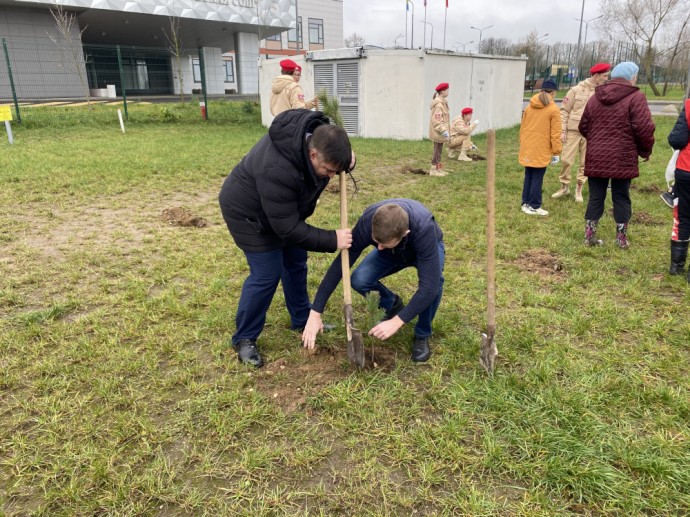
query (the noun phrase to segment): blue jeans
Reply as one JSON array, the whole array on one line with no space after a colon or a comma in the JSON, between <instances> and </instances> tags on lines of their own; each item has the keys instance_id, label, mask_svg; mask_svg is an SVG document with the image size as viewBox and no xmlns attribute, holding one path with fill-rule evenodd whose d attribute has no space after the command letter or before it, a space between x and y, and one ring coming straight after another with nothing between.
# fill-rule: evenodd
<instances>
[{"instance_id":1,"label":"blue jeans","mask_svg":"<svg viewBox=\"0 0 690 517\"><path fill-rule=\"evenodd\" d=\"M546 171L546 167L539 168L525 167L525 174L522 195L522 205L526 204L535 209L542 207L542 191L543 179Z\"/></svg>"},{"instance_id":2,"label":"blue jeans","mask_svg":"<svg viewBox=\"0 0 690 517\"><path fill-rule=\"evenodd\" d=\"M288 246L281 249L265 252L244 252L251 272L243 285L236 315L236 324L237 330L231 339L234 345L241 339L257 340L264 327L266 316L279 282L282 282L286 305L291 318L292 329L302 328L306 324L311 306L307 291L307 251L293 246Z\"/></svg>"},{"instance_id":3,"label":"blue jeans","mask_svg":"<svg viewBox=\"0 0 690 517\"><path fill-rule=\"evenodd\" d=\"M379 293L380 299L379 303L381 307L387 310L393 307L396 295L382 284L380 280L408 267L416 267L414 263L406 263L402 259L388 253L382 253L375 249L367 255L353 272L351 278L352 288L364 297L369 291L375 291ZM414 333L416 337L430 337L432 333L432 323L439 306L443 291L444 277L441 273L439 292L433 302L419 314ZM441 240L438 244L440 267L443 273L445 254L444 244Z\"/></svg>"}]
</instances>

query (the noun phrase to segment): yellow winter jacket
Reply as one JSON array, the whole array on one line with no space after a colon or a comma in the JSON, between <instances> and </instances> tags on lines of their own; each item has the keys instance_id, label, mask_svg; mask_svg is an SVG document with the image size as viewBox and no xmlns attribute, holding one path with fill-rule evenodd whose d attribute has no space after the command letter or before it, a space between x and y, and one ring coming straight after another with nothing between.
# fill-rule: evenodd
<instances>
[{"instance_id":1,"label":"yellow winter jacket","mask_svg":"<svg viewBox=\"0 0 690 517\"><path fill-rule=\"evenodd\" d=\"M450 136L450 123L449 108L446 99L439 95L433 99L430 107L431 109L431 115L429 129L429 137L433 142L444 143L448 142L448 138L444 137L442 133L446 130Z\"/></svg>"},{"instance_id":2,"label":"yellow winter jacket","mask_svg":"<svg viewBox=\"0 0 690 517\"><path fill-rule=\"evenodd\" d=\"M546 106L539 99L539 94L532 96L529 106L524 110L520 130L519 162L522 166L538 168L547 166L554 155L558 155L562 152L560 112L553 99Z\"/></svg>"}]
</instances>

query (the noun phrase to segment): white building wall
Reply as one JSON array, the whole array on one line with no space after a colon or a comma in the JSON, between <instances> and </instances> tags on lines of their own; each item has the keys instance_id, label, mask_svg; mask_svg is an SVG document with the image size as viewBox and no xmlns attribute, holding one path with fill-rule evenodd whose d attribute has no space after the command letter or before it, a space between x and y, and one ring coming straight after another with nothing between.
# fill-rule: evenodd
<instances>
[{"instance_id":1,"label":"white building wall","mask_svg":"<svg viewBox=\"0 0 690 517\"><path fill-rule=\"evenodd\" d=\"M79 75L81 73L88 89L86 72L83 61L76 64L68 51L69 46L64 38L57 30L54 19L47 9L0 7L0 39L6 38L16 93L19 99L44 98L84 98L87 94L82 85ZM11 98L12 96L4 53L0 59L0 98ZM72 42L79 52L79 58L82 54L78 27L72 27ZM49 34L55 38L57 44L50 39Z\"/></svg>"},{"instance_id":2,"label":"white building wall","mask_svg":"<svg viewBox=\"0 0 690 517\"><path fill-rule=\"evenodd\" d=\"M449 104L452 118L457 116L463 107L470 106L474 108L474 117L480 120L479 132L513 126L521 121L525 59L450 53L428 53L423 50L365 50L365 57L359 58L360 76L359 137L420 140L428 137L430 106L436 85L442 82L450 82ZM277 60L262 60L259 68L262 115L262 123L267 126L272 122L269 105L271 81L280 72ZM303 67L301 84L307 98L313 95L313 60L304 60L301 56L294 59Z\"/></svg>"}]
</instances>

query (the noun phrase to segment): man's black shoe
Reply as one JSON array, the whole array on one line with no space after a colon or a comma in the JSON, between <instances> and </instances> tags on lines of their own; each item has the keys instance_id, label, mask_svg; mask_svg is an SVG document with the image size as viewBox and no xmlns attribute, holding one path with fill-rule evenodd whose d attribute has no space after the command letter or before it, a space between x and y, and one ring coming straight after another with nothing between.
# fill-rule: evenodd
<instances>
[{"instance_id":1,"label":"man's black shoe","mask_svg":"<svg viewBox=\"0 0 690 517\"><path fill-rule=\"evenodd\" d=\"M412 352L411 357L413 362L426 362L430 358L431 354L428 337L419 337L415 336L412 348Z\"/></svg>"},{"instance_id":2,"label":"man's black shoe","mask_svg":"<svg viewBox=\"0 0 690 517\"><path fill-rule=\"evenodd\" d=\"M242 362L259 368L263 366L263 360L259 352L256 341L248 339L241 339L236 343L232 345L238 355L238 359Z\"/></svg>"},{"instance_id":3,"label":"man's black shoe","mask_svg":"<svg viewBox=\"0 0 690 517\"><path fill-rule=\"evenodd\" d=\"M385 311L384 317L382 321L386 321L391 319L397 315L404 307L403 299L398 295L396 295L395 300L393 306L389 309Z\"/></svg>"}]
</instances>

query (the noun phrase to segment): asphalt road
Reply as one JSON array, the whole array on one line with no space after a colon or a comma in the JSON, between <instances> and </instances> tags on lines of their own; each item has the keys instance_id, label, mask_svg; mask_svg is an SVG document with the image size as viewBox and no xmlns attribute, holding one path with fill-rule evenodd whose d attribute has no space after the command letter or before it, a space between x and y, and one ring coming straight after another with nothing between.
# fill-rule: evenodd
<instances>
[{"instance_id":1,"label":"asphalt road","mask_svg":"<svg viewBox=\"0 0 690 517\"><path fill-rule=\"evenodd\" d=\"M683 101L649 101L648 104L652 115L663 115L677 117L681 106ZM523 110L527 107L529 103L529 99L523 99ZM676 110L675 112L669 110L668 106L674 106ZM556 103L560 105L561 100L556 100Z\"/></svg>"}]
</instances>

